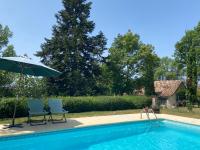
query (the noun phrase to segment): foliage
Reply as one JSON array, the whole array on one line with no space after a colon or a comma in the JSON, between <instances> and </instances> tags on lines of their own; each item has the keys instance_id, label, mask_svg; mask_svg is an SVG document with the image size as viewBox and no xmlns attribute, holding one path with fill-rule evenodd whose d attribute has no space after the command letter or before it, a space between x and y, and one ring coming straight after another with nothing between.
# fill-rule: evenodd
<instances>
[{"instance_id":1,"label":"foliage","mask_svg":"<svg viewBox=\"0 0 200 150\"><path fill-rule=\"evenodd\" d=\"M91 6L91 2L86 2L86 0L63 0L64 9L58 12L56 16L57 24L53 26L53 31L51 39L45 39L45 42L41 46L41 51L38 51L36 55L42 58L42 62L49 66L62 72L62 75L55 79L52 78L48 79L48 94L55 95L92 95L96 93L96 85L97 87L96 79L100 74L100 63L103 59L102 55L105 49L106 40L102 32L97 35L91 35L95 27L94 22L89 20Z\"/></svg>"},{"instance_id":2,"label":"foliage","mask_svg":"<svg viewBox=\"0 0 200 150\"><path fill-rule=\"evenodd\" d=\"M139 35L135 34L129 30L125 35L118 35L115 39L110 49L109 50L110 54L108 58L108 63L107 63L112 75L112 91L117 94L130 93L128 94L132 93L134 88L142 81L142 85L144 85L146 93L144 94L148 95L152 95L154 92L154 77L153 79L155 69L158 64L159 59L158 57L154 52L154 48L150 45L146 45L141 42L140 39Z\"/></svg>"},{"instance_id":3,"label":"foliage","mask_svg":"<svg viewBox=\"0 0 200 150\"><path fill-rule=\"evenodd\" d=\"M186 81L187 89L186 93L188 102L188 108L191 109L191 107L190 106L197 101L197 91L198 67L200 64L200 23L192 30L186 31L186 32L182 39L178 42L177 41L175 54L176 60L177 62L182 64L186 69L187 80Z\"/></svg>"},{"instance_id":4,"label":"foliage","mask_svg":"<svg viewBox=\"0 0 200 150\"><path fill-rule=\"evenodd\" d=\"M40 97L48 95L45 93L47 92L46 89L46 80L44 78L28 76L22 76L22 78L17 77L16 80L16 85L20 86L21 87L17 87L15 91L16 95L18 93L20 93L21 96L28 97L40 98Z\"/></svg>"},{"instance_id":5,"label":"foliage","mask_svg":"<svg viewBox=\"0 0 200 150\"><path fill-rule=\"evenodd\" d=\"M14 96L14 90L15 86L14 82L16 78L16 74L5 71L0 71L0 97L7 97ZM12 45L7 46L2 52L2 56L4 57L7 57L16 56L16 51L15 53L14 46Z\"/></svg>"},{"instance_id":6,"label":"foliage","mask_svg":"<svg viewBox=\"0 0 200 150\"><path fill-rule=\"evenodd\" d=\"M110 72L111 70L112 77L112 81L113 83L112 88L112 92L116 94L131 93L133 90L133 84L131 84L132 80L132 77L137 73L136 63L136 56L139 49L139 35L133 33L129 30L125 35L121 35L119 34L115 39L109 51L110 54L108 58L108 65Z\"/></svg>"},{"instance_id":7,"label":"foliage","mask_svg":"<svg viewBox=\"0 0 200 150\"><path fill-rule=\"evenodd\" d=\"M142 44L140 48L139 55L139 69L141 73L143 81L143 84L145 88L145 95L149 96L151 95L155 95L154 86L154 74L155 70L158 65L159 61L159 57L155 54L154 49L155 48L151 45L146 45Z\"/></svg>"},{"instance_id":8,"label":"foliage","mask_svg":"<svg viewBox=\"0 0 200 150\"><path fill-rule=\"evenodd\" d=\"M186 100L186 89L181 89L177 91L176 94L177 99L181 101L184 100Z\"/></svg>"},{"instance_id":9,"label":"foliage","mask_svg":"<svg viewBox=\"0 0 200 150\"><path fill-rule=\"evenodd\" d=\"M63 101L65 108L71 112L77 112L96 111L112 111L116 110L133 109L140 109L144 107L145 106L150 106L151 104L151 99L150 97L140 96L96 96L94 97L69 97L63 98Z\"/></svg>"},{"instance_id":10,"label":"foliage","mask_svg":"<svg viewBox=\"0 0 200 150\"><path fill-rule=\"evenodd\" d=\"M113 83L112 79L113 75L108 66L106 62L104 64L103 62L100 66L101 75L97 78L97 85L96 89L97 95L110 95L114 94L112 92L112 87Z\"/></svg>"},{"instance_id":11,"label":"foliage","mask_svg":"<svg viewBox=\"0 0 200 150\"><path fill-rule=\"evenodd\" d=\"M65 109L72 113L73 112L78 112L99 111L110 111L117 110L136 109L140 109L144 107L145 106L150 106L151 104L151 99L150 97L140 96L97 96L93 97L57 97L63 100L63 104ZM12 117L14 104L14 98L3 98L1 99L0 100L0 118L5 118ZM18 101L17 106L17 114L16 112L17 117L22 117L27 116L27 98L23 98ZM46 98L44 102L46 109L48 109L47 104L47 100Z\"/></svg>"},{"instance_id":12,"label":"foliage","mask_svg":"<svg viewBox=\"0 0 200 150\"><path fill-rule=\"evenodd\" d=\"M197 91L197 96L200 97L200 88L198 88Z\"/></svg>"},{"instance_id":13,"label":"foliage","mask_svg":"<svg viewBox=\"0 0 200 150\"><path fill-rule=\"evenodd\" d=\"M0 101L0 118L5 118L12 117L13 115L14 106L15 102L15 98L1 98ZM27 103L25 99L24 98L20 98L18 102L17 100L17 112L16 116L18 117L23 116L27 116Z\"/></svg>"},{"instance_id":14,"label":"foliage","mask_svg":"<svg viewBox=\"0 0 200 150\"><path fill-rule=\"evenodd\" d=\"M5 46L8 44L9 39L12 35L12 33L8 27L9 26L5 26L4 28L4 26L0 24L0 50Z\"/></svg>"},{"instance_id":15,"label":"foliage","mask_svg":"<svg viewBox=\"0 0 200 150\"><path fill-rule=\"evenodd\" d=\"M9 45L3 50L2 55L4 57L15 57L16 55L16 51L15 53L14 46L13 45Z\"/></svg>"},{"instance_id":16,"label":"foliage","mask_svg":"<svg viewBox=\"0 0 200 150\"><path fill-rule=\"evenodd\" d=\"M156 68L155 76L155 80L173 80L182 79L185 75L185 71L181 64L177 63L173 58L166 57L162 57L160 60L159 66L160 67Z\"/></svg>"}]
</instances>

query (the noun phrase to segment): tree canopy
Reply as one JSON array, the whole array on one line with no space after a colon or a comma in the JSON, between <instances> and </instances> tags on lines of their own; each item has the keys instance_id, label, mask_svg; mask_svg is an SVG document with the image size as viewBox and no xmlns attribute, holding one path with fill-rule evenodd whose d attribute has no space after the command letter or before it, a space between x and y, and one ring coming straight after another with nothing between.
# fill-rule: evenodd
<instances>
[{"instance_id":1,"label":"tree canopy","mask_svg":"<svg viewBox=\"0 0 200 150\"><path fill-rule=\"evenodd\" d=\"M132 78L137 74L136 59L137 54L139 50L139 35L135 34L130 31L128 31L125 35L121 35L119 34L115 39L110 49L109 50L110 55L108 56L109 66L109 70L113 71L112 72L112 81L113 79L112 91L117 94L129 93L133 91L133 87Z\"/></svg>"},{"instance_id":2,"label":"tree canopy","mask_svg":"<svg viewBox=\"0 0 200 150\"><path fill-rule=\"evenodd\" d=\"M86 0L63 0L63 9L56 14L57 24L53 26L52 38L44 40L46 41L41 45L41 50L37 52L36 56L41 57L42 62L62 72L62 75L55 79L52 78L48 80L49 94L53 94L56 95L60 94L65 95L83 95L87 94L92 95L96 93L96 80L100 73L100 64L103 59L102 55L105 49L106 41L104 35L101 31L96 35L91 35L95 27L95 23L89 19L90 16L91 2L86 2Z\"/></svg>"},{"instance_id":3,"label":"tree canopy","mask_svg":"<svg viewBox=\"0 0 200 150\"><path fill-rule=\"evenodd\" d=\"M135 34L129 30L125 35L118 35L115 39L110 49L109 50L110 55L108 57L108 62L109 67L112 72L113 76L112 78L113 82L113 86L112 88L114 93L118 94L127 93L132 93L134 88L137 88L139 83L145 87L146 95L150 95L154 94L154 80L153 75L154 77L154 71L158 63L159 59L157 55L155 54L153 46L148 44L143 44L140 40L140 39L139 35Z\"/></svg>"},{"instance_id":4,"label":"tree canopy","mask_svg":"<svg viewBox=\"0 0 200 150\"><path fill-rule=\"evenodd\" d=\"M17 76L13 73L8 72L6 71L2 71L1 69L0 74L0 96L13 96L14 94L13 87L12 87L16 77ZM16 56L16 51L15 53L14 46L12 45L10 45L6 47L2 52L2 56L5 57L11 57Z\"/></svg>"},{"instance_id":5,"label":"tree canopy","mask_svg":"<svg viewBox=\"0 0 200 150\"><path fill-rule=\"evenodd\" d=\"M8 44L9 40L9 39L12 35L12 33L8 27L9 26L5 26L4 28L4 26L0 24L0 53L2 49L2 48Z\"/></svg>"},{"instance_id":6,"label":"tree canopy","mask_svg":"<svg viewBox=\"0 0 200 150\"><path fill-rule=\"evenodd\" d=\"M192 104L193 103L197 100L196 93L197 95L197 90L198 74L198 70L200 63L200 22L194 29L186 31L185 35L183 36L181 40L177 42L176 47L175 55L176 59L177 62L182 64L186 69L186 74L187 78L186 81L187 89L186 93L188 101L188 103Z\"/></svg>"},{"instance_id":7,"label":"tree canopy","mask_svg":"<svg viewBox=\"0 0 200 150\"><path fill-rule=\"evenodd\" d=\"M167 57L163 57L160 59L159 66L156 70L155 75L155 80L174 80L183 79L185 75L185 70L180 63L178 63L172 58Z\"/></svg>"},{"instance_id":8,"label":"tree canopy","mask_svg":"<svg viewBox=\"0 0 200 150\"><path fill-rule=\"evenodd\" d=\"M153 45L146 44L148 45L142 44L140 48L139 55L139 60L138 58L139 65L138 63L139 70L141 73L141 75L143 83L145 90L145 95L151 96L149 95L155 95L154 84L154 76L155 70L157 67L159 63L159 57L155 54Z\"/></svg>"}]
</instances>

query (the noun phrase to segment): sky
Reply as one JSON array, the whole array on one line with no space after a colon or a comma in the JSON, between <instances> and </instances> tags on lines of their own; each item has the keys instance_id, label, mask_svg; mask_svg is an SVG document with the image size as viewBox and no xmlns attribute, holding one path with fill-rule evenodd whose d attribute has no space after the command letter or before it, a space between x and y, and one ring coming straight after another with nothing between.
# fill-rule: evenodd
<instances>
[{"instance_id":1,"label":"sky","mask_svg":"<svg viewBox=\"0 0 200 150\"><path fill-rule=\"evenodd\" d=\"M152 44L155 48L156 53L161 57L166 56L172 57L175 49L174 46L177 41L179 41L186 31L195 27L200 20L200 0L89 0L93 2L92 6L90 19L95 22L96 26L93 34L97 34L100 30L104 33L107 39L107 47L110 47L115 37L119 34L125 34L129 29L135 33L139 34L141 39L145 43ZM1 0L0 5L0 24L4 25L8 25L14 36L10 40L10 44L13 44L18 55L28 54L28 56L34 59L38 59L33 55L39 50L41 45L44 41L44 38L50 38L52 33L52 26L56 24L55 14L62 9L62 5L61 0Z\"/></svg>"}]
</instances>

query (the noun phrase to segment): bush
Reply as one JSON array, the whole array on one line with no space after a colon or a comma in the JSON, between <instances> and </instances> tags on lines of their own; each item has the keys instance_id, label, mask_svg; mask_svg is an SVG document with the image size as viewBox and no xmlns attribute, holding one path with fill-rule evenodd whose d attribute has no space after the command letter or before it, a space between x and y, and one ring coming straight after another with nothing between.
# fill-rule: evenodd
<instances>
[{"instance_id":1,"label":"bush","mask_svg":"<svg viewBox=\"0 0 200 150\"><path fill-rule=\"evenodd\" d=\"M181 90L177 91L177 95L176 93L177 98L179 101L186 100L186 89L179 89Z\"/></svg>"},{"instance_id":2,"label":"bush","mask_svg":"<svg viewBox=\"0 0 200 150\"><path fill-rule=\"evenodd\" d=\"M140 109L144 107L145 106L150 106L151 104L151 99L150 97L140 96L96 96L92 97L88 96L89 97L58 97L58 98L63 100L63 104L65 109L73 113L93 111L110 111L117 110L136 109ZM12 117L14 105L14 98L2 98L0 101L0 118L5 118ZM27 103L26 98L21 98L17 103L17 111L16 116L18 117L22 117L27 116L28 112L27 111ZM48 109L47 103L47 99L45 98L44 100L45 108Z\"/></svg>"}]
</instances>

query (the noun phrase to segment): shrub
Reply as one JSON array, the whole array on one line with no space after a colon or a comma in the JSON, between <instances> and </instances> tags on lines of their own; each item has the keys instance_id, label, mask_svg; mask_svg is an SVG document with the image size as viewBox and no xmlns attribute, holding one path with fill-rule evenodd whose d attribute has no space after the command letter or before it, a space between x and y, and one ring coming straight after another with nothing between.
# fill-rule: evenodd
<instances>
[{"instance_id":1,"label":"shrub","mask_svg":"<svg viewBox=\"0 0 200 150\"><path fill-rule=\"evenodd\" d=\"M85 97L58 97L58 98L63 100L63 104L65 109L73 113L93 111L111 111L116 110L135 109L140 109L144 107L145 106L150 106L151 104L151 99L150 97L140 96L93 96L89 96ZM0 118L5 118L12 117L14 105L14 98L3 98L1 99L0 100ZM18 117L22 117L27 116L28 112L27 111L27 98L20 98L20 99L17 103L17 111L16 116ZM47 98L44 99L45 109L48 109L47 102Z\"/></svg>"},{"instance_id":2,"label":"shrub","mask_svg":"<svg viewBox=\"0 0 200 150\"><path fill-rule=\"evenodd\" d=\"M177 98L179 101L186 100L186 89L179 89L181 90L177 91L177 95L176 93Z\"/></svg>"}]
</instances>

